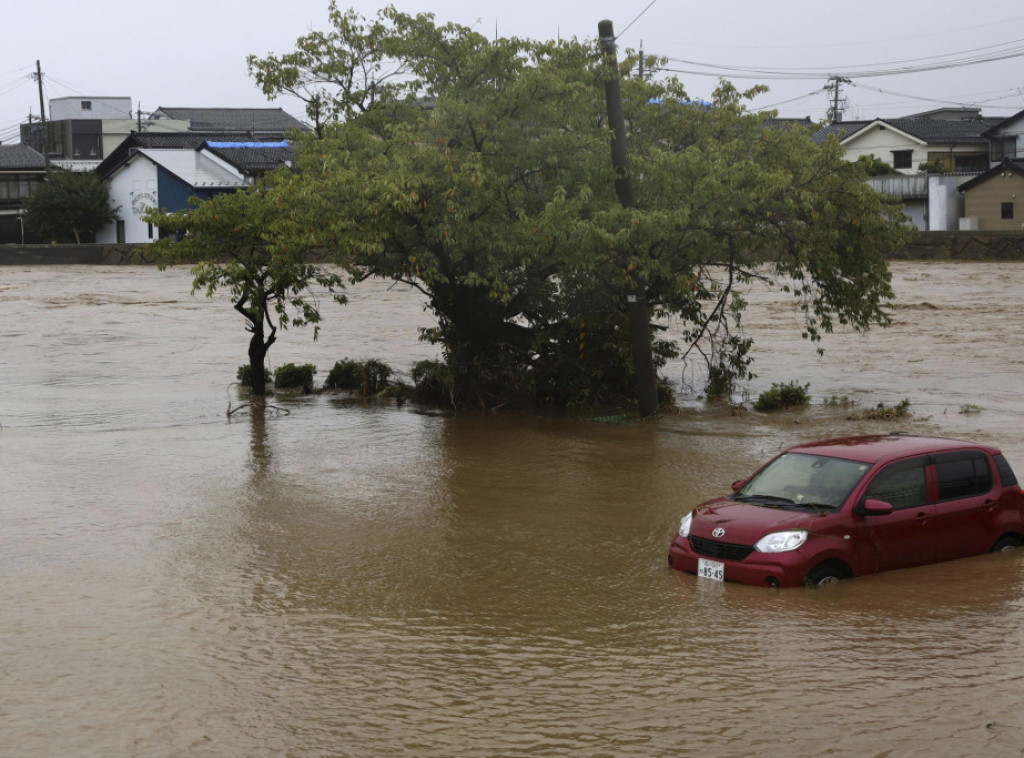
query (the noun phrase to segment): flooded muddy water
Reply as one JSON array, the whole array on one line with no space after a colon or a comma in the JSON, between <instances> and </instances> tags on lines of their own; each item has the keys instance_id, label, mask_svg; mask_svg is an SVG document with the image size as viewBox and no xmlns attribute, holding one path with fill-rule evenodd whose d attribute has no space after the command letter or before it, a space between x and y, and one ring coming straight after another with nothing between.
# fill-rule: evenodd
<instances>
[{"instance_id":1,"label":"flooded muddy water","mask_svg":"<svg viewBox=\"0 0 1024 758\"><path fill-rule=\"evenodd\" d=\"M143 268L13 267L0 269L0 750L3 756L508 756L806 755L907 756L1020 755L1024 741L1024 554L986 556L848 581L828 589L776 591L702 581L668 569L665 554L681 515L786 445L821 436L898 428L997 443L1023 475L1024 264L898 263L893 266L898 303L891 329L828 336L823 359L799 335L799 319L779 295L755 289L745 323L758 348L752 397L775 381L809 381L813 406L770 416L691 400L656 422L605 424L555 413L443 414L419 407L364 403L329 394L271 400L276 408L226 415L242 401L231 384L248 338L226 301L190 297L188 271ZM271 352L272 363L314 362L322 379L337 359L380 357L402 371L435 351L415 334L431 320L411 291L367 282L343 309L329 304L320 342L303 330L286 332ZM850 410L821 402L835 394L867 407L910 399L914 418L895 423L846 420ZM687 366L671 365L671 379L693 381Z\"/></svg>"}]
</instances>

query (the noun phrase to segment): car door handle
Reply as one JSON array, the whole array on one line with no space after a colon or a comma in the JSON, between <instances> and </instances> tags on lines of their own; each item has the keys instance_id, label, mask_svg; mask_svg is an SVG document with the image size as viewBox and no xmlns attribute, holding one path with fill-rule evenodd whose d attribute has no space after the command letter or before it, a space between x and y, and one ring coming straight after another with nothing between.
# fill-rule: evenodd
<instances>
[{"instance_id":1,"label":"car door handle","mask_svg":"<svg viewBox=\"0 0 1024 758\"><path fill-rule=\"evenodd\" d=\"M930 519L930 515L923 512L916 515L916 520L919 525L923 526L927 524Z\"/></svg>"}]
</instances>

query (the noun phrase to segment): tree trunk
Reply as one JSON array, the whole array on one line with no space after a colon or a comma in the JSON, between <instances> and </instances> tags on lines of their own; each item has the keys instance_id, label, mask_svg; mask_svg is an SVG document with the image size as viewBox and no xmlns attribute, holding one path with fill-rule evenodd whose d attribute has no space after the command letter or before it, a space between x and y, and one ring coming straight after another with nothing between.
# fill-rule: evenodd
<instances>
[{"instance_id":1,"label":"tree trunk","mask_svg":"<svg viewBox=\"0 0 1024 758\"><path fill-rule=\"evenodd\" d=\"M265 396L267 379L265 369L265 358L269 348L269 344L264 344L262 330L254 330L249 345L248 352L252 384L250 394L256 396Z\"/></svg>"}]
</instances>

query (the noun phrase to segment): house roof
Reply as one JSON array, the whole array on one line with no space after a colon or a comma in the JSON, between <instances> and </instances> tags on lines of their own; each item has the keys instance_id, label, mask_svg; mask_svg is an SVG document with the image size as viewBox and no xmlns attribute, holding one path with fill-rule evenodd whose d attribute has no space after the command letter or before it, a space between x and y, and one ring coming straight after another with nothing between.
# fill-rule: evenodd
<instances>
[{"instance_id":1,"label":"house roof","mask_svg":"<svg viewBox=\"0 0 1024 758\"><path fill-rule=\"evenodd\" d=\"M173 149L139 149L136 155L141 155L169 172L191 187L196 188L240 188L247 185L245 178L239 174L231 171L206 156L191 150Z\"/></svg>"},{"instance_id":2,"label":"house roof","mask_svg":"<svg viewBox=\"0 0 1024 758\"><path fill-rule=\"evenodd\" d=\"M1000 164L966 182L958 187L958 191L962 192L973 188L987 181L991 178L1009 171L1016 174L1024 176L1024 161L1019 161L1007 159Z\"/></svg>"},{"instance_id":3,"label":"house roof","mask_svg":"<svg viewBox=\"0 0 1024 758\"><path fill-rule=\"evenodd\" d=\"M0 145L0 170L44 170L46 166L46 161L43 155L27 145L19 144L15 145Z\"/></svg>"},{"instance_id":4,"label":"house roof","mask_svg":"<svg viewBox=\"0 0 1024 758\"><path fill-rule=\"evenodd\" d=\"M998 120L998 122L990 127L985 133L986 136L991 136L997 131L1003 127L1021 119L1024 115L1024 109L1008 117Z\"/></svg>"},{"instance_id":5,"label":"house roof","mask_svg":"<svg viewBox=\"0 0 1024 758\"><path fill-rule=\"evenodd\" d=\"M224 141L232 141L250 139L247 133L231 132L221 133L216 135L188 132L133 132L105 158L95 170L103 179L128 159L136 149L177 149L198 150L209 140L215 138Z\"/></svg>"},{"instance_id":6,"label":"house roof","mask_svg":"<svg viewBox=\"0 0 1024 758\"><path fill-rule=\"evenodd\" d=\"M205 146L210 152L222 159L246 175L250 176L270 171L282 165L289 165L293 158L292 148L287 141L271 142L245 142L207 141Z\"/></svg>"},{"instance_id":7,"label":"house roof","mask_svg":"<svg viewBox=\"0 0 1024 758\"><path fill-rule=\"evenodd\" d=\"M821 143L831 135L844 142L854 139L867 128L876 124L891 127L908 135L929 144L985 144L984 133L1005 119L988 117L969 118L957 120L924 116L914 116L888 119L842 122L825 126L815 136L815 141Z\"/></svg>"},{"instance_id":8,"label":"house roof","mask_svg":"<svg viewBox=\"0 0 1024 758\"><path fill-rule=\"evenodd\" d=\"M153 116L188 121L192 132L238 132L254 134L277 133L281 138L290 130L309 131L309 127L280 108L199 108L159 107Z\"/></svg>"}]
</instances>

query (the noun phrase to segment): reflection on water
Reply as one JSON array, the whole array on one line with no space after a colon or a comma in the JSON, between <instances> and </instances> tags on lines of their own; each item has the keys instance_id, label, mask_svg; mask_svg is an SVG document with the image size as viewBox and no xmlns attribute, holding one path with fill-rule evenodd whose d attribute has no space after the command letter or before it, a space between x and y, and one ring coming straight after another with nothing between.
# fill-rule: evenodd
<instances>
[{"instance_id":1,"label":"reflection on water","mask_svg":"<svg viewBox=\"0 0 1024 758\"><path fill-rule=\"evenodd\" d=\"M748 755L785 745L791 755L1016 755L1024 745L1024 683L1019 671L1024 635L1024 555L988 556L860 579L823 591L775 591L706 582L667 569L665 552L680 515L780 449L803 439L879 429L819 402L833 393L871 404L910 398L919 414L901 428L994 441L1023 471L1020 328L1024 297L1010 285L1024 270L1019 264L900 264L894 268L901 303L890 331L829 337L824 361L794 335L795 317L771 294L753 292L749 327L758 347L758 391L774 381L808 381L818 402L807 410L770 416L694 404L656 423L609 425L553 414L450 414L364 403L330 395L277 398L226 414L245 402L229 384L247 341L228 304L188 298L188 273L137 268L26 268L1 271L0 480L0 753L15 755L353 755ZM291 331L274 347L274 361L315 362L323 372L341 357L382 357L400 369L434 353L414 338L427 317L413 293L367 283L325 325L320 343ZM981 414L958 413L966 402L982 406Z\"/></svg>"}]
</instances>

